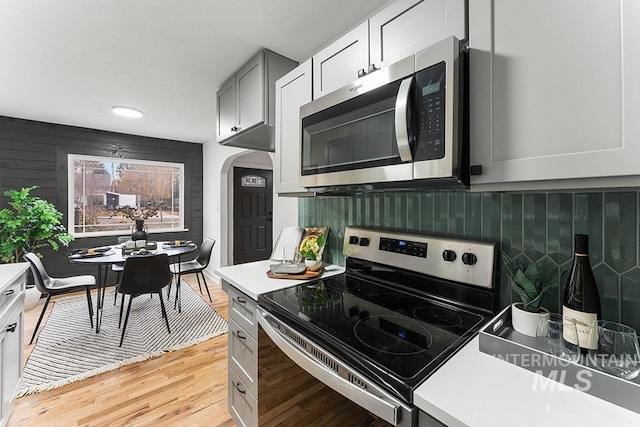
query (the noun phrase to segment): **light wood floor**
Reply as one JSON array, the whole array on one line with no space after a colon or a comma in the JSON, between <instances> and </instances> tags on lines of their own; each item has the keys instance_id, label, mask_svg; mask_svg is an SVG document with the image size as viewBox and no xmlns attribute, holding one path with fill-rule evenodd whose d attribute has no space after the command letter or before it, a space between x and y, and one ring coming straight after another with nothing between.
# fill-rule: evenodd
<instances>
[{"instance_id":1,"label":"light wood floor","mask_svg":"<svg viewBox=\"0 0 640 427\"><path fill-rule=\"evenodd\" d=\"M149 360L134 364L53 390L22 397L17 399L7 427L70 426L233 426L227 407L227 335L225 334L202 343ZM44 302L42 298L37 307L25 313L24 328L25 362L34 345L27 345ZM227 294L209 280L209 286L213 301L210 305L224 318L228 319ZM185 278L199 295L196 277L192 275ZM205 293L205 301L209 301Z\"/></svg>"}]
</instances>

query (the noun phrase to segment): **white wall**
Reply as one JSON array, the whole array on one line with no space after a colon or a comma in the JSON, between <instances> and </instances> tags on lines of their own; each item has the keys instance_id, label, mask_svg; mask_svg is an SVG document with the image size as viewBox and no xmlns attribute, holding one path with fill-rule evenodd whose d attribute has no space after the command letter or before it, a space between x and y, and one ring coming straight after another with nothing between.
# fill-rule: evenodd
<instances>
[{"instance_id":1,"label":"white wall","mask_svg":"<svg viewBox=\"0 0 640 427\"><path fill-rule=\"evenodd\" d=\"M206 272L208 276L219 282L218 278L214 275L213 269L231 264L230 237L230 219L233 215L232 208L232 203L229 203L232 185L231 174L232 166L240 166L260 168L270 168L274 156L263 152L223 146L214 141L209 141L203 145L203 182L204 201L203 205L204 237L213 237L217 241L209 267ZM298 218L298 206L296 198L279 198L274 192L273 205L273 221L274 244L280 230L285 226L296 225Z\"/></svg>"}]
</instances>

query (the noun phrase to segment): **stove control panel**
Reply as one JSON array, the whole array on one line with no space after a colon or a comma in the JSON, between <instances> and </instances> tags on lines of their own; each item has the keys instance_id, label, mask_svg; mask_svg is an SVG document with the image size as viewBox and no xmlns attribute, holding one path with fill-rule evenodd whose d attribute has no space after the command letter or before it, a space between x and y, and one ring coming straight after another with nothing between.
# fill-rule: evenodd
<instances>
[{"instance_id":1,"label":"stove control panel","mask_svg":"<svg viewBox=\"0 0 640 427\"><path fill-rule=\"evenodd\" d=\"M348 226L345 230L345 238L343 252L345 256L367 260L450 280L487 288L492 288L494 284L493 278L496 255L496 243L490 242L420 234L415 234L396 230L372 229Z\"/></svg>"},{"instance_id":2,"label":"stove control panel","mask_svg":"<svg viewBox=\"0 0 640 427\"><path fill-rule=\"evenodd\" d=\"M392 252L419 257L426 258L427 248L427 243L383 237L380 237L380 241L379 250L384 251Z\"/></svg>"}]
</instances>

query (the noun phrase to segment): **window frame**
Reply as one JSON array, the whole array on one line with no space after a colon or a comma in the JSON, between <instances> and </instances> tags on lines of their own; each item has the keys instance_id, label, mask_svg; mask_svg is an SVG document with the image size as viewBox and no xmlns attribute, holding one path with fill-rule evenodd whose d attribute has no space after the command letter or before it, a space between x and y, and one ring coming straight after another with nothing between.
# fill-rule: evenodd
<instances>
[{"instance_id":1,"label":"window frame","mask_svg":"<svg viewBox=\"0 0 640 427\"><path fill-rule=\"evenodd\" d=\"M168 167L177 168L179 171L179 225L175 228L155 228L147 230L149 234L173 232L180 232L189 231L185 227L185 206L184 202L185 188L185 164L181 163L113 157L77 154L67 153L67 182L68 212L67 231L77 239L79 238L113 236L120 236L130 230L118 230L83 232L75 232L75 183L74 164L76 160L81 160L108 163L126 163Z\"/></svg>"}]
</instances>

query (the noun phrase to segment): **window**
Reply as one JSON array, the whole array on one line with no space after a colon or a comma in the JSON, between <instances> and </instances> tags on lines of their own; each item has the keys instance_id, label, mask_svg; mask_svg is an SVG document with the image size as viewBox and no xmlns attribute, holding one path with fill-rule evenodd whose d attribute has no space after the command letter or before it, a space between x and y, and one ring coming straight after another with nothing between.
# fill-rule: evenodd
<instances>
[{"instance_id":1,"label":"window","mask_svg":"<svg viewBox=\"0 0 640 427\"><path fill-rule=\"evenodd\" d=\"M248 176L243 176L241 179L241 186L246 187L252 187L265 188L266 186L266 179L263 177L258 176L254 175L246 175Z\"/></svg>"},{"instance_id":2,"label":"window","mask_svg":"<svg viewBox=\"0 0 640 427\"><path fill-rule=\"evenodd\" d=\"M176 231L184 229L183 195L184 191L184 164L75 155L69 154L68 159L69 181L69 230L75 237L109 235L121 235L131 232L133 221L120 215L116 209L126 206L142 211L150 203L160 206L157 215L144 220L149 231Z\"/></svg>"}]
</instances>

